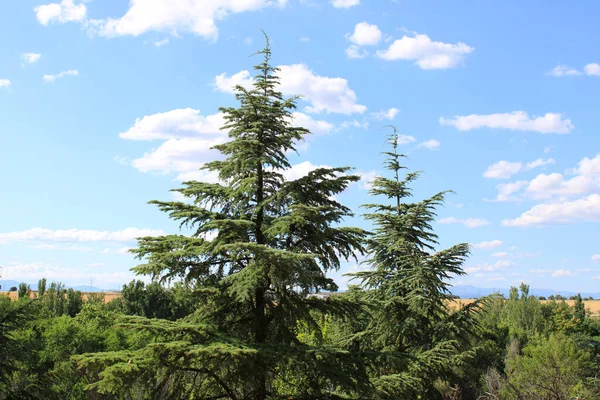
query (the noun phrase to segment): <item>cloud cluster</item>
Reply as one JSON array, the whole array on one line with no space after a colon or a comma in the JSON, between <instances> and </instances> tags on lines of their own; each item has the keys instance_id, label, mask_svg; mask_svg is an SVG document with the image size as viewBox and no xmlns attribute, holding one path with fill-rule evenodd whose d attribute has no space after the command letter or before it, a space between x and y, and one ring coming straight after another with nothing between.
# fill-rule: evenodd
<instances>
[{"instance_id":1,"label":"cloud cluster","mask_svg":"<svg viewBox=\"0 0 600 400\"><path fill-rule=\"evenodd\" d=\"M438 223L443 224L461 224L468 228L475 228L483 226L490 224L488 220L481 218L467 218L463 219L452 217L447 217L439 220L438 219Z\"/></svg>"},{"instance_id":2,"label":"cloud cluster","mask_svg":"<svg viewBox=\"0 0 600 400\"><path fill-rule=\"evenodd\" d=\"M332 0L332 5L336 8L346 8L344 9L350 8L356 6L360 4L360 0Z\"/></svg>"},{"instance_id":3,"label":"cloud cluster","mask_svg":"<svg viewBox=\"0 0 600 400\"><path fill-rule=\"evenodd\" d=\"M412 33L411 37L407 34L393 41L387 48L376 51L375 55L382 60L391 61L401 60L412 61L420 68L425 70L448 69L457 67L463 63L465 56L473 52L473 48L461 42L455 44L433 41L427 34ZM360 22L355 25L353 32L345 35L351 44L346 49L347 58L354 59L367 57L370 53L365 47L379 45L382 41L384 35L377 25L366 22Z\"/></svg>"},{"instance_id":4,"label":"cloud cluster","mask_svg":"<svg viewBox=\"0 0 600 400\"><path fill-rule=\"evenodd\" d=\"M117 231L104 231L77 229L61 230L55 230L40 228L35 228L23 231L16 231L5 233L0 233L0 243L3 244L14 242L30 241L53 242L121 242L134 241L137 237L165 235L163 231L159 230L132 228L133 227Z\"/></svg>"},{"instance_id":5,"label":"cloud cluster","mask_svg":"<svg viewBox=\"0 0 600 400\"><path fill-rule=\"evenodd\" d=\"M317 75L304 64L280 65L279 68L280 85L278 89L285 95L294 95L301 94L303 100L310 104L304 110L309 113L317 113L322 112L346 114L364 113L368 107L357 103L356 93L350 88L346 79L337 77L335 78ZM232 94L236 85L248 88L252 87L253 79L246 69L230 76L224 73L216 77L214 83L216 90Z\"/></svg>"},{"instance_id":6,"label":"cloud cluster","mask_svg":"<svg viewBox=\"0 0 600 400\"><path fill-rule=\"evenodd\" d=\"M11 82L9 79L0 79L0 88L5 87L6 87L10 86Z\"/></svg>"},{"instance_id":7,"label":"cloud cluster","mask_svg":"<svg viewBox=\"0 0 600 400\"><path fill-rule=\"evenodd\" d=\"M78 70L65 70L67 71L63 71L56 74L47 74L43 76L43 79L45 83L52 83L56 81L58 79L68 76L78 76L79 74Z\"/></svg>"},{"instance_id":8,"label":"cloud cluster","mask_svg":"<svg viewBox=\"0 0 600 400\"><path fill-rule=\"evenodd\" d=\"M474 114L463 116L455 116L451 118L441 117L439 121L441 125L452 126L461 131L466 131L483 128L515 130L524 131L531 131L546 134L550 133L563 134L569 134L574 128L570 119L563 119L563 115L556 113L547 113L543 116L531 117L525 111L515 111L510 113L500 113L485 115Z\"/></svg>"},{"instance_id":9,"label":"cloud cluster","mask_svg":"<svg viewBox=\"0 0 600 400\"><path fill-rule=\"evenodd\" d=\"M500 240L494 240L490 241L485 241L473 244L472 246L475 248L482 249L491 249L502 245L504 243Z\"/></svg>"},{"instance_id":10,"label":"cloud cluster","mask_svg":"<svg viewBox=\"0 0 600 400\"><path fill-rule=\"evenodd\" d=\"M465 56L473 52L473 48L461 42L453 44L436 41L432 41L427 34L416 34L413 36L405 36L392 42L386 50L381 50L377 52L377 56L387 61L402 60L407 60L414 61L416 65L425 70L442 69L447 69L459 66L463 61Z\"/></svg>"},{"instance_id":11,"label":"cloud cluster","mask_svg":"<svg viewBox=\"0 0 600 400\"><path fill-rule=\"evenodd\" d=\"M208 39L217 40L219 32L216 23L231 14L256 11L270 7L282 7L287 4L287 0L213 0L209 1L201 0L130 0L127 11L121 17L101 19L87 19L87 9L83 1L76 3L72 0L63 0L59 3L51 3L34 8L38 20L42 25L47 25L51 22L61 23L72 22L80 22L84 24L88 32L106 37L131 36L137 36L150 32L164 32L175 36L185 33L190 33Z\"/></svg>"},{"instance_id":12,"label":"cloud cluster","mask_svg":"<svg viewBox=\"0 0 600 400\"><path fill-rule=\"evenodd\" d=\"M555 164L555 160L550 158L545 160L540 158L524 164L520 162L512 162L503 160L489 166L487 170L484 172L483 176L487 178L502 179L508 179L515 174L521 171L528 171L543 166L551 164Z\"/></svg>"},{"instance_id":13,"label":"cloud cluster","mask_svg":"<svg viewBox=\"0 0 600 400\"><path fill-rule=\"evenodd\" d=\"M35 53L23 53L21 56L22 63L25 64L33 64L37 62L41 58L41 54Z\"/></svg>"},{"instance_id":14,"label":"cloud cluster","mask_svg":"<svg viewBox=\"0 0 600 400\"><path fill-rule=\"evenodd\" d=\"M582 71L575 68L564 65L557 65L553 69L546 74L555 77L572 76L578 76L582 75L595 76L600 76L600 64L596 63L590 63L585 65Z\"/></svg>"}]
</instances>

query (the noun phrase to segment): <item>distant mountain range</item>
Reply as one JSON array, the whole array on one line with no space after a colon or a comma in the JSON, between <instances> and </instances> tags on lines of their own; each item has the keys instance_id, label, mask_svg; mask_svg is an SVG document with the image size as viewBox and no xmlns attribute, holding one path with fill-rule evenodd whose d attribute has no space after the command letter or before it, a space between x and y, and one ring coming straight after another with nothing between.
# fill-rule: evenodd
<instances>
[{"instance_id":1,"label":"distant mountain range","mask_svg":"<svg viewBox=\"0 0 600 400\"><path fill-rule=\"evenodd\" d=\"M97 292L116 291L120 291L120 289L104 289L88 285L81 285L73 286L65 285L66 288L70 288L84 292ZM21 282L16 281L12 280L0 280L0 287L1 285L0 291L5 292L9 291L11 287L18 287ZM32 291L37 291L38 287L37 283L29 285ZM47 282L47 287L49 286L51 282Z\"/></svg>"},{"instance_id":2,"label":"distant mountain range","mask_svg":"<svg viewBox=\"0 0 600 400\"><path fill-rule=\"evenodd\" d=\"M505 288L483 288L467 285L457 285L451 288L451 293L464 299L469 298L476 298L495 293L499 293L508 298L509 293L509 289ZM531 295L547 297L551 295L555 295L559 294L567 298L577 295L577 292L565 291L559 291L551 289L530 288L529 292ZM590 296L596 299L600 299L600 293L580 292L581 296L585 298Z\"/></svg>"}]
</instances>

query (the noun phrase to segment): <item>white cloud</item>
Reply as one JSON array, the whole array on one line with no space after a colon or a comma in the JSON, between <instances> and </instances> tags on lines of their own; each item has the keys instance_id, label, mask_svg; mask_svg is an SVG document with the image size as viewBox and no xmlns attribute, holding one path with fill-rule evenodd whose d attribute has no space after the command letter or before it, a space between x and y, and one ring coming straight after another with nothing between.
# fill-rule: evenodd
<instances>
[{"instance_id":1,"label":"white cloud","mask_svg":"<svg viewBox=\"0 0 600 400\"><path fill-rule=\"evenodd\" d=\"M503 226L522 226L554 224L561 224L577 222L596 222L600 221L600 194L591 194L591 195L572 201L536 205L516 219L505 219L502 223Z\"/></svg>"},{"instance_id":2,"label":"white cloud","mask_svg":"<svg viewBox=\"0 0 600 400\"><path fill-rule=\"evenodd\" d=\"M508 257L509 255L509 253L507 252L497 252L492 254L492 257L496 257L501 258Z\"/></svg>"},{"instance_id":3,"label":"white cloud","mask_svg":"<svg viewBox=\"0 0 600 400\"><path fill-rule=\"evenodd\" d=\"M397 139L397 143L400 145L412 143L416 142L416 138L410 135L398 135Z\"/></svg>"},{"instance_id":4,"label":"white cloud","mask_svg":"<svg viewBox=\"0 0 600 400\"><path fill-rule=\"evenodd\" d=\"M552 277L573 276L572 275L574 274L570 271L560 269L562 270L557 270L552 273Z\"/></svg>"},{"instance_id":5,"label":"white cloud","mask_svg":"<svg viewBox=\"0 0 600 400\"><path fill-rule=\"evenodd\" d=\"M563 119L563 115L556 113L547 113L543 116L531 118L525 111L515 111L511 113L500 113L485 115L472 114L467 116L456 116L452 118L447 118L441 117L439 121L441 125L447 125L454 126L457 130L466 131L485 127L487 128L532 131L538 132L543 134L552 133L565 134L570 133L574 127L570 119Z\"/></svg>"},{"instance_id":6,"label":"white cloud","mask_svg":"<svg viewBox=\"0 0 600 400\"><path fill-rule=\"evenodd\" d=\"M382 38L382 33L380 29L374 24L370 24L366 22L356 23L353 33L347 35L348 39L354 44L360 46L371 46L376 45L380 42Z\"/></svg>"},{"instance_id":7,"label":"white cloud","mask_svg":"<svg viewBox=\"0 0 600 400\"><path fill-rule=\"evenodd\" d=\"M360 47L356 45L350 45L350 46L346 48L345 52L348 58L351 59L361 59L366 57L370 54L367 50Z\"/></svg>"},{"instance_id":8,"label":"white cloud","mask_svg":"<svg viewBox=\"0 0 600 400\"><path fill-rule=\"evenodd\" d=\"M36 262L37 263L15 264L2 268L2 275L3 279L8 279L27 282L35 282L44 277L51 281L61 282L68 285L79 285L84 284L89 285L92 278L95 286L99 286L105 289L114 289L122 284L137 278L132 272L116 272L92 273L88 270L81 268L68 268L55 266L51 264Z\"/></svg>"},{"instance_id":9,"label":"white cloud","mask_svg":"<svg viewBox=\"0 0 600 400\"><path fill-rule=\"evenodd\" d=\"M556 163L554 159L550 159L544 160L540 158L534 161L524 164L520 162L512 162L503 160L489 166L488 169L484 172L483 176L487 178L502 179L507 179L522 170L527 171L538 167Z\"/></svg>"},{"instance_id":10,"label":"white cloud","mask_svg":"<svg viewBox=\"0 0 600 400\"><path fill-rule=\"evenodd\" d=\"M326 121L313 119L312 116L305 114L301 112L292 112L292 120L291 122L293 126L307 128L312 134L325 134L330 133L334 129L335 125Z\"/></svg>"},{"instance_id":11,"label":"white cloud","mask_svg":"<svg viewBox=\"0 0 600 400\"><path fill-rule=\"evenodd\" d=\"M530 181L520 181L497 186L499 194L497 200L502 201L520 200L523 196L533 199L546 199L555 198L564 199L569 197L578 196L593 192L600 189L600 153L596 157L591 159L586 157L579 162L577 167L566 171L574 176L568 180L561 173L539 174ZM554 159L545 160L539 159L526 164L524 169L529 169L538 167L542 165L554 164ZM525 188L524 193L520 196L509 196L519 191L521 188Z\"/></svg>"},{"instance_id":12,"label":"white cloud","mask_svg":"<svg viewBox=\"0 0 600 400\"><path fill-rule=\"evenodd\" d=\"M369 190L371 189L374 179L378 176L377 172L373 170L373 171L364 172L360 171L357 171L356 174L360 176L360 181L362 185L362 188Z\"/></svg>"},{"instance_id":13,"label":"white cloud","mask_svg":"<svg viewBox=\"0 0 600 400\"><path fill-rule=\"evenodd\" d=\"M514 194L524 187L527 186L528 182L524 180L519 180L521 181L512 182L504 184L499 184L495 186L498 192L497 196L496 201L517 201L521 198L512 195Z\"/></svg>"},{"instance_id":14,"label":"white cloud","mask_svg":"<svg viewBox=\"0 0 600 400\"><path fill-rule=\"evenodd\" d=\"M168 44L170 40L169 38L167 38L157 41L154 42L154 46L159 47L160 47L164 46Z\"/></svg>"},{"instance_id":15,"label":"white cloud","mask_svg":"<svg viewBox=\"0 0 600 400\"><path fill-rule=\"evenodd\" d=\"M163 231L159 230L132 228L127 228L120 231L104 231L77 229L61 230L55 230L40 228L35 228L23 231L16 231L5 233L0 233L0 243L7 243L25 241L71 242L119 242L134 241L136 238L146 236L155 236L164 235Z\"/></svg>"},{"instance_id":16,"label":"white cloud","mask_svg":"<svg viewBox=\"0 0 600 400\"><path fill-rule=\"evenodd\" d=\"M318 168L331 168L326 165L314 165L309 161L305 161L294 165L290 168L282 172L285 179L289 181L296 180L305 176L312 171Z\"/></svg>"},{"instance_id":17,"label":"white cloud","mask_svg":"<svg viewBox=\"0 0 600 400\"><path fill-rule=\"evenodd\" d=\"M43 76L43 79L45 83L52 83L56 80L67 76L78 76L79 72L76 70L66 70L68 71L63 71L59 73L53 75L51 74L47 74Z\"/></svg>"},{"instance_id":18,"label":"white cloud","mask_svg":"<svg viewBox=\"0 0 600 400\"><path fill-rule=\"evenodd\" d=\"M493 240L491 241L485 241L473 244L474 249L475 248L484 249L491 249L502 245L503 242L500 240Z\"/></svg>"},{"instance_id":19,"label":"white cloud","mask_svg":"<svg viewBox=\"0 0 600 400\"><path fill-rule=\"evenodd\" d=\"M371 113L371 115L374 119L379 120L383 120L385 119L392 120L396 117L400 110L396 108L390 108L387 110L382 110L378 112Z\"/></svg>"},{"instance_id":20,"label":"white cloud","mask_svg":"<svg viewBox=\"0 0 600 400\"><path fill-rule=\"evenodd\" d=\"M531 162L529 162L524 166L524 170L529 170L542 166L553 164L555 164L555 160L551 158L546 160L544 160L540 158L536 160Z\"/></svg>"},{"instance_id":21,"label":"white cloud","mask_svg":"<svg viewBox=\"0 0 600 400\"><path fill-rule=\"evenodd\" d=\"M300 40L302 42L310 42L310 39L307 37L300 37L299 41Z\"/></svg>"},{"instance_id":22,"label":"white cloud","mask_svg":"<svg viewBox=\"0 0 600 400\"><path fill-rule=\"evenodd\" d=\"M600 254L596 254L592 256L592 260L596 261L599 260L600 260Z\"/></svg>"},{"instance_id":23,"label":"white cloud","mask_svg":"<svg viewBox=\"0 0 600 400\"><path fill-rule=\"evenodd\" d=\"M222 157L218 151L210 149L215 145L225 142L227 138L227 132L219 129L225 122L221 113L205 116L200 115L200 111L192 108L185 108L145 116L136 120L133 126L126 131L119 134L122 139L137 140L164 140L163 144L132 161L131 165L142 172L154 172L162 174L177 173L176 179L181 181L198 180L209 182L218 182L217 176L215 172L199 170L205 163ZM328 122L314 119L309 115L299 112L293 112L290 123L295 126L302 126L317 134L326 134L333 130L334 125Z\"/></svg>"},{"instance_id":24,"label":"white cloud","mask_svg":"<svg viewBox=\"0 0 600 400\"><path fill-rule=\"evenodd\" d=\"M521 170L523 164L519 162L511 162L502 160L489 166L487 170L484 172L483 176L487 178L502 179L507 179Z\"/></svg>"},{"instance_id":25,"label":"white cloud","mask_svg":"<svg viewBox=\"0 0 600 400\"><path fill-rule=\"evenodd\" d=\"M464 56L474 51L474 48L470 47L464 43L451 44L440 42L434 42L426 34L416 34L412 37L406 36L396 40L385 50L378 51L377 55L381 58L389 61L402 59L403 60L414 60L416 65L423 69L429 70L434 69L446 69L458 66L463 61Z\"/></svg>"},{"instance_id":26,"label":"white cloud","mask_svg":"<svg viewBox=\"0 0 600 400\"><path fill-rule=\"evenodd\" d=\"M582 73L576 69L565 65L556 65L551 71L546 74L549 75L557 77L566 76L581 75Z\"/></svg>"},{"instance_id":27,"label":"white cloud","mask_svg":"<svg viewBox=\"0 0 600 400\"><path fill-rule=\"evenodd\" d=\"M600 64L596 63L589 63L591 64L587 64L584 68L585 73L590 76L600 76Z\"/></svg>"},{"instance_id":28,"label":"white cloud","mask_svg":"<svg viewBox=\"0 0 600 400\"><path fill-rule=\"evenodd\" d=\"M190 33L208 39L216 40L219 34L216 22L223 19L230 14L255 11L274 6L284 6L288 0L213 0L209 1L201 0L130 0L128 9L122 17L89 21L89 29L94 33L107 37L130 36L137 36L151 31L168 33L176 36L182 33Z\"/></svg>"},{"instance_id":29,"label":"white cloud","mask_svg":"<svg viewBox=\"0 0 600 400\"><path fill-rule=\"evenodd\" d=\"M447 217L439 220L438 219L438 223L443 224L461 224L468 228L474 228L479 227L490 224L488 220L480 218L472 218L460 219L453 217Z\"/></svg>"},{"instance_id":30,"label":"white cloud","mask_svg":"<svg viewBox=\"0 0 600 400\"><path fill-rule=\"evenodd\" d=\"M177 109L166 112L147 115L141 118L137 118L133 126L126 131L119 134L122 139L139 140L171 139L176 138L190 138L200 136L212 137L219 136L226 136L226 132L219 130L226 123L221 113L213 114L205 117L201 115L199 110L188 108L183 109Z\"/></svg>"},{"instance_id":31,"label":"white cloud","mask_svg":"<svg viewBox=\"0 0 600 400\"><path fill-rule=\"evenodd\" d=\"M468 267L463 270L468 274L479 272L492 272L510 267L516 266L515 264L507 260L500 260L493 264L484 263L477 265L473 267Z\"/></svg>"},{"instance_id":32,"label":"white cloud","mask_svg":"<svg viewBox=\"0 0 600 400\"><path fill-rule=\"evenodd\" d=\"M350 8L359 5L361 0L332 0L332 5L336 8Z\"/></svg>"},{"instance_id":33,"label":"white cloud","mask_svg":"<svg viewBox=\"0 0 600 400\"><path fill-rule=\"evenodd\" d=\"M52 3L35 7L34 9L38 21L43 25L47 25L51 22L63 23L70 22L83 21L86 17L87 10L85 5L81 3L79 4L75 4L74 0L63 0L59 3Z\"/></svg>"},{"instance_id":34,"label":"white cloud","mask_svg":"<svg viewBox=\"0 0 600 400\"><path fill-rule=\"evenodd\" d=\"M21 59L24 64L32 64L37 62L41 58L41 54L33 53L24 53L21 55Z\"/></svg>"},{"instance_id":35,"label":"white cloud","mask_svg":"<svg viewBox=\"0 0 600 400\"><path fill-rule=\"evenodd\" d=\"M74 245L63 245L51 243L40 243L29 247L40 250L54 250L77 251L81 251L85 252L94 250L93 248L89 247Z\"/></svg>"},{"instance_id":36,"label":"white cloud","mask_svg":"<svg viewBox=\"0 0 600 400\"><path fill-rule=\"evenodd\" d=\"M364 113L368 107L356 103L357 97L354 91L349 88L347 80L342 78L333 78L316 75L305 64L281 65L278 75L281 83L278 89L285 95L302 95L304 100L310 103L305 112L313 113L324 112L347 114ZM248 71L244 70L230 76L225 73L221 74L215 78L215 89L232 94L235 83L249 88L253 81Z\"/></svg>"},{"instance_id":37,"label":"white cloud","mask_svg":"<svg viewBox=\"0 0 600 400\"><path fill-rule=\"evenodd\" d=\"M354 120L348 121L343 121L336 129L336 131L338 131L349 128L353 128L368 129L369 125L368 121L361 122L355 119Z\"/></svg>"},{"instance_id":38,"label":"white cloud","mask_svg":"<svg viewBox=\"0 0 600 400\"><path fill-rule=\"evenodd\" d=\"M9 79L0 79L0 88L5 87L6 87L10 86L11 82Z\"/></svg>"},{"instance_id":39,"label":"white cloud","mask_svg":"<svg viewBox=\"0 0 600 400\"><path fill-rule=\"evenodd\" d=\"M420 143L417 147L420 148L425 148L431 150L435 150L439 148L440 144L440 142L436 140L432 139L425 141Z\"/></svg>"}]
</instances>

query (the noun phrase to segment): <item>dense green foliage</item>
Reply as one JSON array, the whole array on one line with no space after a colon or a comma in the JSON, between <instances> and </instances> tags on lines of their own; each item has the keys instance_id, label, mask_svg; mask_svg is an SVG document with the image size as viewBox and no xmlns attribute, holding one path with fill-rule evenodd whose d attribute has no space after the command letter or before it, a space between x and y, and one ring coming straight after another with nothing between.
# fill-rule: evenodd
<instances>
[{"instance_id":1,"label":"dense green foliage","mask_svg":"<svg viewBox=\"0 0 600 400\"><path fill-rule=\"evenodd\" d=\"M227 399L231 400L298 399L600 399L600 387L595 378L600 370L600 320L588 314L581 296L575 296L573 307L555 297L546 302L530 295L528 285L512 288L509 297L491 296L463 306L450 292L451 279L464 274L462 267L470 248L464 243L440 250L432 224L447 192L441 192L423 200L414 200L410 186L419 176L418 171L403 175L395 126L386 157L386 175L374 179L370 192L377 203L364 205L371 232L344 225L354 212L339 202L337 196L358 179L348 167L319 168L293 181L285 177L291 166L286 155L310 132L291 124L297 98L284 99L278 91L277 69L270 66L271 50L267 41L252 89L236 87L239 107L222 108L230 141L215 147L224 157L204 166L219 177L218 183L186 182L177 191L187 198L187 202L150 202L191 231L190 235L178 234L140 238L134 253L142 263L133 270L152 279L150 284L137 279L123 286L120 297L105 304L103 294L83 296L59 283L39 280L37 296L30 296L30 287L22 283L15 301L0 295L0 399ZM360 258L365 268L352 276L354 284L346 292L319 297L318 292L338 290L328 272L339 269L343 261Z\"/></svg>"}]
</instances>

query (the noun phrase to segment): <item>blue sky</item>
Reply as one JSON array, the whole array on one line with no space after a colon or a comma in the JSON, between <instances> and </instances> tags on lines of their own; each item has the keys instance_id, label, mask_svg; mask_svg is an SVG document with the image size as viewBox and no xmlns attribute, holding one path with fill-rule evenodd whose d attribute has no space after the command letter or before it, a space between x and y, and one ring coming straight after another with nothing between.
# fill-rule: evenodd
<instances>
[{"instance_id":1,"label":"blue sky","mask_svg":"<svg viewBox=\"0 0 600 400\"><path fill-rule=\"evenodd\" d=\"M385 133L378 129L385 124L398 125L409 169L424 171L414 190L419 199L445 189L454 190L435 225L442 247L465 241L475 245L465 268L470 273L454 283L503 288L524 281L538 288L599 292L600 264L598 225L600 218L600 140L597 133L600 83L600 55L597 50L599 4L592 1L513 1L493 2L389 0L142 0L46 1L6 0L0 15L0 129L3 144L0 148L0 262L2 278L34 282L43 276L70 284L88 284L112 289L129 280L136 261L126 252L140 235L177 232L178 226L146 202L152 199L172 199L170 191L184 178L214 179L198 172L200 165L216 156L207 147L224 140L218 106L236 104L230 90L234 83L249 85L256 58L247 57L264 45L260 27L271 36L275 64L281 66L282 91L287 95L304 94L294 121L314 131L294 157L290 179L320 165L353 165L364 178L339 198L356 209L368 200L368 180L381 171L381 151L385 151ZM343 287L342 273L358 268L350 262L335 276Z\"/></svg>"}]
</instances>

